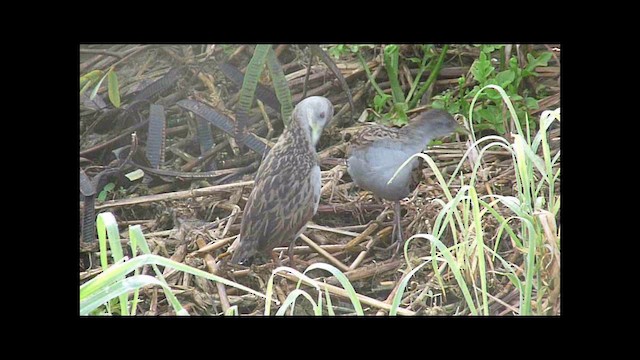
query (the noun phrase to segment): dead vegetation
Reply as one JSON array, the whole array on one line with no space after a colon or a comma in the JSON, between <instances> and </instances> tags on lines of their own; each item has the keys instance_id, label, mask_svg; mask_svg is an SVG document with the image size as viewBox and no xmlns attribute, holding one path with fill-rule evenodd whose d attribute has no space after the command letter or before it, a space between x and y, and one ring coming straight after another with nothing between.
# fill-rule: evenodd
<instances>
[{"instance_id":1,"label":"dead vegetation","mask_svg":"<svg viewBox=\"0 0 640 360\"><path fill-rule=\"evenodd\" d=\"M86 93L80 97L80 169L95 186L94 199L108 182L116 184L104 201L95 201L95 213L110 211L117 217L125 244L127 225L140 224L153 253L226 277L262 292L276 264L271 260L245 270L219 269L219 260L237 236L244 208L261 155L240 143L232 136L210 125L212 143L205 149L199 139L198 118L177 104L180 100L193 99L206 104L234 120L239 88L222 74L217 65L225 61L244 72L253 51L253 46L155 45L81 46L80 74L116 66L123 106L118 110L110 104L103 88L92 101ZM298 46L279 45L273 47L286 75L294 104L304 96L321 95L331 99L337 114L321 139L318 148L322 169L322 195L318 212L302 237L295 242L296 267L301 270L316 262L330 263L345 273L360 296L366 314L385 314L407 265L403 258L391 259L392 207L353 185L344 165L345 135L360 125L357 121L375 94L356 58L335 61L352 92L355 109L351 109L338 81L322 62L314 61L306 78L309 52ZM220 314L230 306L237 305L241 314L263 314L264 301L252 295L186 274L166 270L164 276L189 314ZM401 314L443 315L468 313L460 305L462 295L451 275L445 271L444 289L434 280L433 269L427 267L412 278L404 294ZM409 198L402 201L402 226L406 236L431 232L432 222L442 207L433 199L443 198L441 189L429 168L424 167L422 181ZM496 149L486 155L476 189L479 195L512 195L515 181L512 157L507 151ZM470 65L478 55L474 47L453 45L432 90L433 94L458 85L457 78L469 73ZM150 103L162 105L166 118L162 162L154 168L142 156L147 143ZM268 145L276 140L283 128L280 112L259 101L253 110L248 131ZM517 313L518 291L505 277L492 274L490 280L490 314L497 315ZM453 136L426 151L436 162L444 174L451 174L466 150L465 139ZM556 61L540 71L537 81L546 84L554 93L540 101L540 108L533 115L559 106L559 65ZM99 274L97 241L87 241L80 236L80 282ZM172 311L157 288L144 288L138 314L171 315ZM353 309L335 279L322 272L312 272L310 276L333 286L335 314L353 314ZM182 69L170 86L139 102L133 101L141 92L176 68ZM383 90L390 92L390 83L377 55L372 53L367 64ZM281 302L295 288L296 278L284 275L276 277L275 294ZM409 247L410 260L416 264L430 253L429 241L417 239ZM504 236L497 251L513 264L522 264L523 257ZM488 216L482 228L493 249L499 225ZM402 67L401 82L406 89L418 70L408 63ZM551 148L557 153L561 139L558 126L550 131ZM144 167L145 177L131 182L124 174ZM274 250L282 262L286 260L286 245ZM450 246L454 240L446 232L442 241ZM548 259L551 272L560 273L552 259ZM85 196L79 205L84 212L89 205ZM458 177L450 187L454 190L461 184ZM309 315L301 305L295 313ZM548 314L560 314L558 304ZM469 176L469 165L465 164L463 176ZM262 78L262 84L269 88L269 78ZM414 51L409 44L402 51ZM114 155L116 149L126 150Z\"/></svg>"}]
</instances>

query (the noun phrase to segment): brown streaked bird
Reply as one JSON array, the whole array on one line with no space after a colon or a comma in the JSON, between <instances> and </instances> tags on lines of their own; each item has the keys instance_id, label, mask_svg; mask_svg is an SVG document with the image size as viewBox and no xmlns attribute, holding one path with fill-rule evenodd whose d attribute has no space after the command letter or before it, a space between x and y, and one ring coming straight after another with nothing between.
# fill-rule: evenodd
<instances>
[{"instance_id":1,"label":"brown streaked bird","mask_svg":"<svg viewBox=\"0 0 640 360\"><path fill-rule=\"evenodd\" d=\"M333 118L333 106L329 100L320 96L312 96L301 101L294 109L290 123L263 161L257 172L253 189L245 206L238 243L231 258L231 264L251 265L256 254L269 254L276 246L292 243L302 232L317 210L319 204L321 184L320 169L315 148L324 128Z\"/></svg>"},{"instance_id":2,"label":"brown streaked bird","mask_svg":"<svg viewBox=\"0 0 640 360\"><path fill-rule=\"evenodd\" d=\"M396 239L397 244L395 256L403 243L400 225L400 200L410 194L417 185L417 180L412 173L418 167L420 159L415 158L399 172L397 176L391 183L387 184L399 167L411 156L422 151L433 139L450 134L456 131L465 131L447 111L433 109L422 113L415 118L407 125L401 128L394 128L376 124L369 125L351 138L347 153L347 168L350 175L357 186L363 189L371 191L376 196L394 202L394 225L392 238Z\"/></svg>"}]
</instances>

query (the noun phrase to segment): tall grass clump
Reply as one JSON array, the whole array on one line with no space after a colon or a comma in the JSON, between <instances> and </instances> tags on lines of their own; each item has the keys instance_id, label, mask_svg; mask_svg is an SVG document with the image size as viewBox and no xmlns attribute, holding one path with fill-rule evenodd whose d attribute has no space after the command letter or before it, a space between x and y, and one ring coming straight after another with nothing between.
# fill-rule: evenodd
<instances>
[{"instance_id":1,"label":"tall grass clump","mask_svg":"<svg viewBox=\"0 0 640 360\"><path fill-rule=\"evenodd\" d=\"M264 299L264 295L240 284L172 260L152 254L144 237L139 225L129 226L129 234L132 258L125 257L120 240L117 223L113 214L106 212L97 216L97 226L100 251L100 259L103 272L80 286L80 315L136 315L140 289L147 286L157 286L161 287L169 303L177 315L189 315L182 306L163 277L158 265L182 271L246 291ZM140 268L145 265L151 265L156 276L140 275ZM107 244L111 250L112 264L108 265ZM230 308L227 314L237 314L237 308ZM143 254L137 255L139 249Z\"/></svg>"},{"instance_id":2,"label":"tall grass clump","mask_svg":"<svg viewBox=\"0 0 640 360\"><path fill-rule=\"evenodd\" d=\"M453 275L466 306L458 312L476 315L492 315L489 311L490 299L494 299L490 288L491 280L505 275L519 293L519 306L512 311L519 315L534 315L559 314L560 268L560 234L556 221L560 207L560 196L555 190L560 181L559 152L552 158L546 131L554 120L560 121L560 109L541 113L539 131L532 140L527 121L520 121L510 100L502 88L495 85L489 85L482 88L474 97L469 109L473 109L479 95L488 88L497 90L508 109L517 130L511 141L499 136L486 136L473 142L465 154L447 183L433 160L426 154L414 154L403 166L418 155L429 164L444 192L447 202L436 200L442 207L433 225L433 234L415 234L404 244L404 255L410 270L407 279L430 262L437 281L446 297L443 274L450 271ZM479 196L475 188L484 185L478 183L478 173L485 151L496 146L509 151L513 159L516 185L515 196L487 195ZM408 245L416 238L427 239L432 244L430 256L422 258L422 263L414 269L408 255ZM454 197L449 188L464 161L470 156L475 159L469 184L465 184L464 177L460 176L461 186ZM504 234L517 254L510 262L503 258L497 251ZM496 236L489 239L482 228L486 217L494 217L499 225ZM452 231L453 245L447 246L440 240L448 227ZM399 302L405 287L401 286L395 296ZM473 124L472 117L474 113L470 110L468 123ZM522 130L521 123L527 124L526 132Z\"/></svg>"}]
</instances>

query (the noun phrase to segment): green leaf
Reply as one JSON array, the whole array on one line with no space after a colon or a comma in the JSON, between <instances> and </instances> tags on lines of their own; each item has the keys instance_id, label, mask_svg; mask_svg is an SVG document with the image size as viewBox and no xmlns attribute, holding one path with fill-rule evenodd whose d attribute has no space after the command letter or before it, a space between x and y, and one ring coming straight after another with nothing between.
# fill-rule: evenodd
<instances>
[{"instance_id":1,"label":"green leaf","mask_svg":"<svg viewBox=\"0 0 640 360\"><path fill-rule=\"evenodd\" d=\"M142 169L138 169L136 170L135 170L124 175L131 181L134 181L144 177L144 172Z\"/></svg>"},{"instance_id":2,"label":"green leaf","mask_svg":"<svg viewBox=\"0 0 640 360\"><path fill-rule=\"evenodd\" d=\"M376 94L373 99L374 105L374 110L376 110L376 112L381 112L387 100L391 98L392 97L384 93L382 97L380 94Z\"/></svg>"},{"instance_id":3,"label":"green leaf","mask_svg":"<svg viewBox=\"0 0 640 360\"><path fill-rule=\"evenodd\" d=\"M501 99L501 95L495 90L493 89L487 89L485 92L486 96L490 99L494 101L497 101ZM490 84L497 85L495 79L491 79L491 80L486 82L485 84L489 85Z\"/></svg>"},{"instance_id":4,"label":"green leaf","mask_svg":"<svg viewBox=\"0 0 640 360\"><path fill-rule=\"evenodd\" d=\"M254 53L247 67L239 97L236 113L248 117L249 111L253 103L254 96L260 76L263 70L267 55L271 46L270 44L260 44L255 47ZM237 116L236 121L243 122L248 120L246 119L238 119ZM290 119L282 119L286 126ZM243 123L238 125L242 128L248 124Z\"/></svg>"},{"instance_id":5,"label":"green leaf","mask_svg":"<svg viewBox=\"0 0 640 360\"><path fill-rule=\"evenodd\" d=\"M85 75L80 77L80 87L83 87L83 85L94 83L101 77L103 76L103 71L101 70L94 70Z\"/></svg>"},{"instance_id":6,"label":"green leaf","mask_svg":"<svg viewBox=\"0 0 640 360\"><path fill-rule=\"evenodd\" d=\"M552 52L544 52L538 57L537 58L530 53L527 54L527 58L528 64L526 68L526 70L533 72L534 71L536 67L545 67L552 56Z\"/></svg>"},{"instance_id":7,"label":"green leaf","mask_svg":"<svg viewBox=\"0 0 640 360\"><path fill-rule=\"evenodd\" d=\"M466 81L466 78L463 74L458 80L458 84L461 88L464 85Z\"/></svg>"},{"instance_id":8,"label":"green leaf","mask_svg":"<svg viewBox=\"0 0 640 360\"><path fill-rule=\"evenodd\" d=\"M442 100L433 100L432 104L432 108L437 109L444 109L445 107L444 101Z\"/></svg>"},{"instance_id":9,"label":"green leaf","mask_svg":"<svg viewBox=\"0 0 640 360\"><path fill-rule=\"evenodd\" d=\"M448 108L448 112L453 113L459 113L460 111L460 102L453 102Z\"/></svg>"},{"instance_id":10,"label":"green leaf","mask_svg":"<svg viewBox=\"0 0 640 360\"><path fill-rule=\"evenodd\" d=\"M114 71L112 67L108 73L108 92L109 98L111 102L116 108L120 108L120 97L118 81L117 75L115 71Z\"/></svg>"},{"instance_id":11,"label":"green leaf","mask_svg":"<svg viewBox=\"0 0 640 360\"><path fill-rule=\"evenodd\" d=\"M267 57L266 59L275 92L278 99L281 105L281 110L282 118L285 124L288 124L293 110L292 100L290 90L282 68L278 60L272 47L269 47Z\"/></svg>"},{"instance_id":12,"label":"green leaf","mask_svg":"<svg viewBox=\"0 0 640 360\"><path fill-rule=\"evenodd\" d=\"M535 98L529 97L528 96L525 100L525 106L530 110L537 110L539 107L538 102Z\"/></svg>"},{"instance_id":13,"label":"green leaf","mask_svg":"<svg viewBox=\"0 0 640 360\"><path fill-rule=\"evenodd\" d=\"M496 75L495 80L497 83L497 85L499 85L503 88L512 83L515 78L515 73L511 70L506 70L501 72Z\"/></svg>"},{"instance_id":14,"label":"green leaf","mask_svg":"<svg viewBox=\"0 0 640 360\"><path fill-rule=\"evenodd\" d=\"M484 53L489 54L496 50L502 49L501 48L505 45L482 45L481 49L482 53Z\"/></svg>"},{"instance_id":15,"label":"green leaf","mask_svg":"<svg viewBox=\"0 0 640 360\"><path fill-rule=\"evenodd\" d=\"M471 71L475 78L481 83L485 83L487 80L489 75L495 70L490 61L485 53L480 53L480 57L474 62L472 66Z\"/></svg>"},{"instance_id":16,"label":"green leaf","mask_svg":"<svg viewBox=\"0 0 640 360\"><path fill-rule=\"evenodd\" d=\"M113 183L110 183L106 184L101 192L100 192L98 196L98 200L103 201L105 201L106 197L110 191L111 192L115 187L115 184Z\"/></svg>"},{"instance_id":17,"label":"green leaf","mask_svg":"<svg viewBox=\"0 0 640 360\"><path fill-rule=\"evenodd\" d=\"M95 86L90 95L90 100L93 100L97 94L98 91L101 85L104 80L108 75L109 74L105 74L100 80L96 86Z\"/></svg>"},{"instance_id":18,"label":"green leaf","mask_svg":"<svg viewBox=\"0 0 640 360\"><path fill-rule=\"evenodd\" d=\"M502 121L499 116L499 112L497 107L495 106L487 106L487 107L477 110L477 114L482 118L493 124L497 123L498 122L502 122Z\"/></svg>"},{"instance_id":19,"label":"green leaf","mask_svg":"<svg viewBox=\"0 0 640 360\"><path fill-rule=\"evenodd\" d=\"M330 47L328 51L331 56L337 59L339 59L341 55L345 52L345 49L346 45L335 45L337 46Z\"/></svg>"}]
</instances>

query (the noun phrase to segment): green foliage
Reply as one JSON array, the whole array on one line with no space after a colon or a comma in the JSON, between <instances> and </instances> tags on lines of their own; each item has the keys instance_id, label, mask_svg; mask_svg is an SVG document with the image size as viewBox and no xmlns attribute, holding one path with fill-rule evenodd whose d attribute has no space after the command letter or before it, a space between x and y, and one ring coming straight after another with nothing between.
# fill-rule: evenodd
<instances>
[{"instance_id":1,"label":"green foliage","mask_svg":"<svg viewBox=\"0 0 640 360\"><path fill-rule=\"evenodd\" d=\"M503 50L504 45L482 45L479 57L473 64L470 71L474 79L479 83L470 89L463 88L466 81L465 76L458 79L461 90L459 94L453 97L453 90L448 90L441 94L434 97L433 107L446 110L452 113L458 113L469 114L471 99L478 93L480 89L488 85L496 85L503 88L513 103L519 120L524 124L530 112L539 108L538 99L529 95L529 90L522 86L524 78L538 75L535 71L536 67L546 66L552 55L549 51L536 56L531 53L527 54L528 64L523 68L519 65L517 57L513 56L501 67L505 69L500 72L492 62L491 57L493 52ZM501 100L500 94L494 89L488 88L482 94L480 98L483 102L482 107L474 110L475 128L479 130L491 129L501 134L505 133L506 118L507 112ZM529 119L530 129L535 130L535 121Z\"/></svg>"},{"instance_id":2,"label":"green foliage","mask_svg":"<svg viewBox=\"0 0 640 360\"><path fill-rule=\"evenodd\" d=\"M110 192L115 188L115 184L113 183L109 183L105 185L103 189L99 194L97 198L100 201L105 201L108 194Z\"/></svg>"},{"instance_id":3,"label":"green foliage","mask_svg":"<svg viewBox=\"0 0 640 360\"><path fill-rule=\"evenodd\" d=\"M343 56L350 54L356 53L362 48L373 47L370 45L354 45L338 44L340 45L330 46L328 52L333 58L338 59Z\"/></svg>"},{"instance_id":4,"label":"green foliage","mask_svg":"<svg viewBox=\"0 0 640 360\"><path fill-rule=\"evenodd\" d=\"M491 282L497 276L503 276L511 282L519 294L519 305L514 310L520 315L547 314L549 309L555 306L558 299L551 295L559 285L560 235L555 223L560 207L560 196L554 192L560 181L559 152L552 158L547 136L547 129L555 119L560 121L560 109L542 112L539 123L540 128L533 140L516 120L512 144L502 137L491 135L477 140L466 152L447 183L436 164L427 154L419 153L412 156L397 170L396 174L415 157L422 157L433 171L448 202L436 200L443 207L433 222L433 234L416 234L404 243L404 253L409 269L413 267L409 260L408 249L410 243L418 237L431 241L431 256L423 257L424 261L408 273L407 277L412 276L427 263L433 263L434 278L445 293L445 282L441 265L444 261L453 274L470 314L490 315L488 294ZM516 183L514 196L489 195L479 196L476 190L480 160L484 154L497 146L508 151L513 158ZM505 260L497 252L504 231L515 248L524 257L524 265L520 267ZM460 176L461 186L454 197L449 188L467 158L474 152L473 171L467 185L464 177ZM504 89L495 85L488 85L478 91L472 100L471 107L488 89L497 92L510 114L517 120L516 110ZM488 246L483 229L483 219L487 216L493 217L500 226L493 249ZM453 246L447 247L439 239L447 228L453 236ZM404 278L393 301L398 302L409 279ZM542 299L547 295L548 305L543 305ZM536 308L531 307L536 300Z\"/></svg>"},{"instance_id":5,"label":"green foliage","mask_svg":"<svg viewBox=\"0 0 640 360\"><path fill-rule=\"evenodd\" d=\"M416 107L419 101L424 94L434 82L438 75L449 45L445 45L441 51L439 57L435 57L434 49L432 45L422 45L423 56L422 59L414 57L403 59L399 54L400 46L391 44L385 46L383 52L384 66L389 78L391 86L391 97L382 91L371 74L362 55L358 52L357 54L361 63L367 74L369 80L377 93L373 100L373 108L376 113L382 113L382 121L385 123L390 123L394 125L402 125L408 122L407 112ZM399 74L400 62L405 60L420 64L419 71L406 95L401 87ZM427 69L431 69L431 74L427 80L420 85L420 81L422 75Z\"/></svg>"},{"instance_id":6,"label":"green foliage","mask_svg":"<svg viewBox=\"0 0 640 360\"><path fill-rule=\"evenodd\" d=\"M108 95L111 102L116 108L119 108L121 103L120 98L119 85L117 75L113 67L105 74L102 70L94 70L80 77L80 88L81 86L80 94L86 92L89 88L93 87L90 95L90 99L93 100L97 94L105 78L109 79L107 85L108 91Z\"/></svg>"},{"instance_id":7,"label":"green foliage","mask_svg":"<svg viewBox=\"0 0 640 360\"><path fill-rule=\"evenodd\" d=\"M162 288L169 303L178 315L188 315L166 282L158 265L182 271L246 291L263 298L266 296L242 285L226 279L166 258L152 254L139 225L129 226L129 235L131 250L133 258L129 259L125 256L120 242L118 226L112 213L106 212L98 215L96 221L100 250L100 259L103 272L80 286L80 315L107 315L111 314L130 315L135 315L139 296L139 289L146 286L158 286ZM151 265L156 276L140 275L140 268L145 265ZM111 266L108 261L107 246L109 247L113 260ZM139 250L142 254L138 255Z\"/></svg>"},{"instance_id":8,"label":"green foliage","mask_svg":"<svg viewBox=\"0 0 640 360\"><path fill-rule=\"evenodd\" d=\"M284 123L287 124L293 111L292 99L285 75L272 47L269 47L269 51L267 55L267 63L275 92L278 99L281 105L281 112Z\"/></svg>"},{"instance_id":9,"label":"green foliage","mask_svg":"<svg viewBox=\"0 0 640 360\"><path fill-rule=\"evenodd\" d=\"M290 91L283 71L276 57L271 44L258 44L255 49L244 76L243 84L240 93L238 108L238 112L248 114L252 104L259 79L266 63L269 69L269 73L273 83L276 95L281 105L281 112L283 121L285 126L289 124L291 115L293 108Z\"/></svg>"},{"instance_id":10,"label":"green foliage","mask_svg":"<svg viewBox=\"0 0 640 360\"><path fill-rule=\"evenodd\" d=\"M111 102L116 108L120 108L120 95L117 74L112 67L108 73L108 95Z\"/></svg>"}]
</instances>

